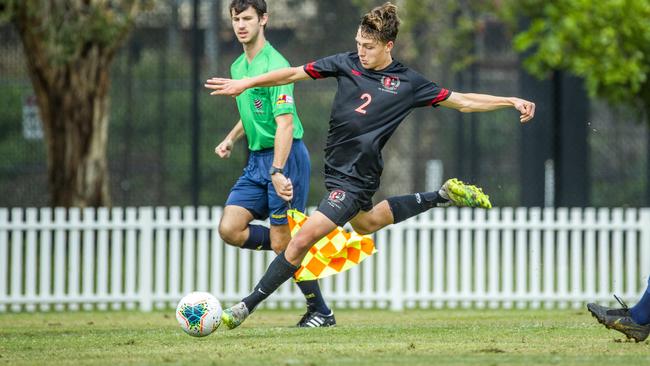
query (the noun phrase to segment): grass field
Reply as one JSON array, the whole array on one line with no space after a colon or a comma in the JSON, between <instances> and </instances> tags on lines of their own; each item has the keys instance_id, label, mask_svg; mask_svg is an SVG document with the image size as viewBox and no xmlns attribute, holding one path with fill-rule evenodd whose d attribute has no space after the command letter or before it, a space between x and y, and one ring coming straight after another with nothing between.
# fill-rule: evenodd
<instances>
[{"instance_id":1,"label":"grass field","mask_svg":"<svg viewBox=\"0 0 650 366\"><path fill-rule=\"evenodd\" d=\"M155 364L264 365L491 365L650 365L650 342L635 343L626 341L618 332L606 330L584 311L508 310L413 310L399 313L377 310L350 310L337 312L338 327L327 329L299 329L290 327L301 315L299 311L259 310L239 329L228 331L221 329L206 338L192 338L184 334L177 325L172 311L148 313L128 312L99 312L16 314L0 314L0 365Z\"/></svg>"}]
</instances>

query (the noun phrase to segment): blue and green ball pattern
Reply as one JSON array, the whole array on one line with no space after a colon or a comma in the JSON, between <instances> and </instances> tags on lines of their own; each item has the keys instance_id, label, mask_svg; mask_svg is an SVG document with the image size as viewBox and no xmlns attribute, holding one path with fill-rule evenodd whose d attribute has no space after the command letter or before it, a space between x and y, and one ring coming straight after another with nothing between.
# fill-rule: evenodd
<instances>
[{"instance_id":1,"label":"blue and green ball pattern","mask_svg":"<svg viewBox=\"0 0 650 366\"><path fill-rule=\"evenodd\" d=\"M203 333L202 324L202 320L208 313L207 303L204 302L192 305L186 304L179 310L179 314L187 321L189 330L196 332L200 334Z\"/></svg>"}]
</instances>

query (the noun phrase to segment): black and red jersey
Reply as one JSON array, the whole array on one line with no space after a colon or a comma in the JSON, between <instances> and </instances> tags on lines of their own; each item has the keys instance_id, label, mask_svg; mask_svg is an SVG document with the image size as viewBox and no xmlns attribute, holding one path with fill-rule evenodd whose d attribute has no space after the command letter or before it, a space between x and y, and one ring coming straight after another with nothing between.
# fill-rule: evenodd
<instances>
[{"instance_id":1,"label":"black and red jersey","mask_svg":"<svg viewBox=\"0 0 650 366\"><path fill-rule=\"evenodd\" d=\"M331 111L329 128L325 151L325 159L326 175L332 171L344 176L351 177L365 188L376 189L379 185L379 178L383 169L382 149L397 127L415 107L436 106L452 93L395 60L387 67L380 71L363 69L356 52L348 52L327 57L304 65L304 71L314 79L330 77L337 77L338 87Z\"/></svg>"}]
</instances>

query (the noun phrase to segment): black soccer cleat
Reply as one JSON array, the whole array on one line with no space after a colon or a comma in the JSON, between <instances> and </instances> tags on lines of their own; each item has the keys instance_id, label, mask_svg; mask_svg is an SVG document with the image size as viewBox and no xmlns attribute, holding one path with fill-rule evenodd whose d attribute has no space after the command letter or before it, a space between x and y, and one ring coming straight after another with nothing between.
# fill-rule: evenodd
<instances>
[{"instance_id":1,"label":"black soccer cleat","mask_svg":"<svg viewBox=\"0 0 650 366\"><path fill-rule=\"evenodd\" d=\"M632 318L628 307L621 299L614 295L617 301L621 304L622 308L610 308L593 303L587 304L587 308L596 319L608 329L614 329L624 334L628 339L632 339L636 342L644 341L650 333L650 324L644 325L637 324Z\"/></svg>"},{"instance_id":2,"label":"black soccer cleat","mask_svg":"<svg viewBox=\"0 0 650 366\"><path fill-rule=\"evenodd\" d=\"M333 312L330 313L330 315L325 315L319 312L315 311L310 311L308 310L302 317L296 326L299 327L315 328L316 327L329 327L336 326L336 321Z\"/></svg>"}]
</instances>

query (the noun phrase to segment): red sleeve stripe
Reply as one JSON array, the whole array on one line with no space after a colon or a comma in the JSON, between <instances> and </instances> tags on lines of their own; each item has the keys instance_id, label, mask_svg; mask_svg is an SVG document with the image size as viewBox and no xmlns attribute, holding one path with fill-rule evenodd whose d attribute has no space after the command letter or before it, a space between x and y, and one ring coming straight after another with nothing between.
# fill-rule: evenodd
<instances>
[{"instance_id":1,"label":"red sleeve stripe","mask_svg":"<svg viewBox=\"0 0 650 366\"><path fill-rule=\"evenodd\" d=\"M323 77L323 76L315 70L314 66L315 62L313 62L306 64L304 67L305 72L311 77L314 79L324 78Z\"/></svg>"},{"instance_id":2,"label":"red sleeve stripe","mask_svg":"<svg viewBox=\"0 0 650 366\"><path fill-rule=\"evenodd\" d=\"M447 99L450 93L448 89L442 88L439 93L430 103L432 106L437 104L438 103Z\"/></svg>"}]
</instances>

